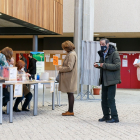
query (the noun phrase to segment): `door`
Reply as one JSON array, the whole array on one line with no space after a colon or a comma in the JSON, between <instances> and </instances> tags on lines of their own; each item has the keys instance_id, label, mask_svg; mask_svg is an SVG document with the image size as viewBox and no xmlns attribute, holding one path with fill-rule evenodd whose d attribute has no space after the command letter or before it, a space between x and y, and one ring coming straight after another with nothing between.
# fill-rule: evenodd
<instances>
[{"instance_id":1,"label":"door","mask_svg":"<svg viewBox=\"0 0 140 140\"><path fill-rule=\"evenodd\" d=\"M139 58L139 54L137 53L133 54L129 54L123 53L124 54L120 54L121 62L121 79L122 83L117 85L117 88L121 88L136 89L140 89L140 81L137 80L137 69L138 68L134 67L133 62L134 64L134 60Z\"/></svg>"},{"instance_id":2,"label":"door","mask_svg":"<svg viewBox=\"0 0 140 140\"><path fill-rule=\"evenodd\" d=\"M130 69L131 65L131 54L120 54L121 62L121 79L122 83L117 85L117 88L130 88L131 86L131 81L130 83L131 76L130 71L131 73Z\"/></svg>"},{"instance_id":3,"label":"door","mask_svg":"<svg viewBox=\"0 0 140 140\"><path fill-rule=\"evenodd\" d=\"M137 69L138 68L134 67L133 62L134 64L134 60L139 58L139 54L137 52L136 54L132 54L131 57L131 88L134 89L140 89L140 81L138 81L137 76Z\"/></svg>"}]
</instances>

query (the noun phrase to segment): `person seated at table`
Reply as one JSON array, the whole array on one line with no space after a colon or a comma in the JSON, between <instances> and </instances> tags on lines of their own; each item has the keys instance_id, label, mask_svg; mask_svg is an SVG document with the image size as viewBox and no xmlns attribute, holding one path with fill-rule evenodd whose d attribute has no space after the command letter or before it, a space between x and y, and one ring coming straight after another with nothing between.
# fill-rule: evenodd
<instances>
[{"instance_id":1,"label":"person seated at table","mask_svg":"<svg viewBox=\"0 0 140 140\"><path fill-rule=\"evenodd\" d=\"M30 111L27 109L27 107L30 102L32 98L32 94L29 90L25 84L23 84L23 97L17 97L17 98L14 105L13 110L13 111L17 112L21 112L21 110L18 109L18 108L19 103L24 99L22 98L26 98L23 105L22 106L22 111ZM25 71L24 70L25 62L21 60L20 60L16 63L15 67L16 65L18 72L18 74L26 74ZM30 75L27 73L27 74L29 77Z\"/></svg>"},{"instance_id":2,"label":"person seated at table","mask_svg":"<svg viewBox=\"0 0 140 140\"><path fill-rule=\"evenodd\" d=\"M0 55L0 66L7 67L9 67L9 64L13 55L13 50L11 48L7 47L6 47L2 49ZM10 100L10 93L9 93L6 85L3 85L3 106L6 106L7 104ZM5 114L5 112L2 113Z\"/></svg>"}]
</instances>

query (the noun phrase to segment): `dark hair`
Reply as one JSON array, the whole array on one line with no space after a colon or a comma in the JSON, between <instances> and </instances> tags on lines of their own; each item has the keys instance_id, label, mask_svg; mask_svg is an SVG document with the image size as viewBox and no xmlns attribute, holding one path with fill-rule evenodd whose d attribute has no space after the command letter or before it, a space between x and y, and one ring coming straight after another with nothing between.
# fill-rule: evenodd
<instances>
[{"instance_id":1,"label":"dark hair","mask_svg":"<svg viewBox=\"0 0 140 140\"><path fill-rule=\"evenodd\" d=\"M106 44L108 44L110 42L109 39L105 38L103 38L99 40L101 41L105 40Z\"/></svg>"},{"instance_id":2,"label":"dark hair","mask_svg":"<svg viewBox=\"0 0 140 140\"><path fill-rule=\"evenodd\" d=\"M74 50L75 48L74 44L70 41L69 40L62 43L62 48L69 53L69 52Z\"/></svg>"},{"instance_id":3,"label":"dark hair","mask_svg":"<svg viewBox=\"0 0 140 140\"><path fill-rule=\"evenodd\" d=\"M11 48L7 47L5 47L5 48L1 50L1 53L5 55L7 61L8 59L9 63L13 55L13 50Z\"/></svg>"},{"instance_id":4,"label":"dark hair","mask_svg":"<svg viewBox=\"0 0 140 140\"><path fill-rule=\"evenodd\" d=\"M22 52L21 54L20 52L20 54L22 57L23 58L24 57Z\"/></svg>"},{"instance_id":5,"label":"dark hair","mask_svg":"<svg viewBox=\"0 0 140 140\"><path fill-rule=\"evenodd\" d=\"M19 60L16 64L15 66L17 67L17 70L21 70L25 65L25 62L23 60Z\"/></svg>"},{"instance_id":6,"label":"dark hair","mask_svg":"<svg viewBox=\"0 0 140 140\"><path fill-rule=\"evenodd\" d=\"M33 54L31 53L28 54L33 57Z\"/></svg>"}]
</instances>

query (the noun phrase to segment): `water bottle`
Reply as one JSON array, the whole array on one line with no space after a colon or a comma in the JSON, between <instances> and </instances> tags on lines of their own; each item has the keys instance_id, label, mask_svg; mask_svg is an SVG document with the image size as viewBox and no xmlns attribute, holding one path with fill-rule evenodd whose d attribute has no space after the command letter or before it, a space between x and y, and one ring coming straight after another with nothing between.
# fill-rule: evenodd
<instances>
[{"instance_id":1,"label":"water bottle","mask_svg":"<svg viewBox=\"0 0 140 140\"><path fill-rule=\"evenodd\" d=\"M38 72L37 75L37 80L40 80L40 76Z\"/></svg>"}]
</instances>

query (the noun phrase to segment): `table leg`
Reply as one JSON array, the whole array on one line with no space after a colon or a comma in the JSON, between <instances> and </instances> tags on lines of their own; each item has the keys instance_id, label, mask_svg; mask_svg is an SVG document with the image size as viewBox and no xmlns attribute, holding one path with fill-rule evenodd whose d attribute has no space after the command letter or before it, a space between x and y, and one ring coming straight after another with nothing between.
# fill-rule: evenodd
<instances>
[{"instance_id":1,"label":"table leg","mask_svg":"<svg viewBox=\"0 0 140 140\"><path fill-rule=\"evenodd\" d=\"M53 88L54 91L52 93L52 110L56 109L55 108L55 81L54 84L54 90Z\"/></svg>"},{"instance_id":2,"label":"table leg","mask_svg":"<svg viewBox=\"0 0 140 140\"><path fill-rule=\"evenodd\" d=\"M38 104L38 84L34 84L34 106L33 115L36 116L37 116L37 112Z\"/></svg>"},{"instance_id":3,"label":"table leg","mask_svg":"<svg viewBox=\"0 0 140 140\"><path fill-rule=\"evenodd\" d=\"M13 85L10 85L10 113L9 122L12 123L13 123Z\"/></svg>"},{"instance_id":4,"label":"table leg","mask_svg":"<svg viewBox=\"0 0 140 140\"><path fill-rule=\"evenodd\" d=\"M11 113L10 112L10 100L7 104L6 109L7 107L7 114Z\"/></svg>"},{"instance_id":5,"label":"table leg","mask_svg":"<svg viewBox=\"0 0 140 140\"><path fill-rule=\"evenodd\" d=\"M59 91L59 108L61 105L60 106L61 97L61 91Z\"/></svg>"},{"instance_id":6,"label":"table leg","mask_svg":"<svg viewBox=\"0 0 140 140\"><path fill-rule=\"evenodd\" d=\"M45 96L44 89L44 83L43 86L43 107L44 105L44 100Z\"/></svg>"},{"instance_id":7,"label":"table leg","mask_svg":"<svg viewBox=\"0 0 140 140\"><path fill-rule=\"evenodd\" d=\"M0 85L0 124L2 124L2 111L3 99L3 94L2 85Z\"/></svg>"}]
</instances>

